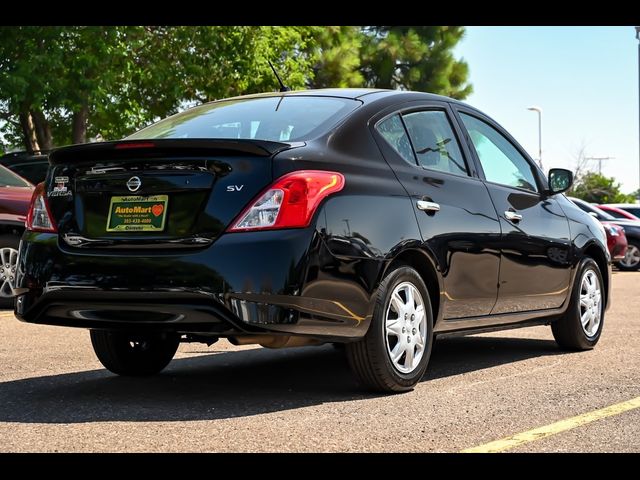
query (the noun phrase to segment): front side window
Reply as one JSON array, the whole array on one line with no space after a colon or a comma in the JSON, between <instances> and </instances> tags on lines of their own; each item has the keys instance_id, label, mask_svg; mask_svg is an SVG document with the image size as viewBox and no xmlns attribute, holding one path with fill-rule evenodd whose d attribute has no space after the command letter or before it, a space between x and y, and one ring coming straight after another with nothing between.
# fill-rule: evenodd
<instances>
[{"instance_id":1,"label":"front side window","mask_svg":"<svg viewBox=\"0 0 640 480\"><path fill-rule=\"evenodd\" d=\"M538 191L535 179L531 165L509 140L490 125L472 116L461 112L461 117L475 148L484 172L486 180L498 184L529 190L534 192Z\"/></svg>"},{"instance_id":2,"label":"front side window","mask_svg":"<svg viewBox=\"0 0 640 480\"><path fill-rule=\"evenodd\" d=\"M393 148L398 154L408 162L414 166L416 162L412 149L411 144L408 137L399 115L396 114L379 123L376 127L377 130L381 135Z\"/></svg>"},{"instance_id":3,"label":"front side window","mask_svg":"<svg viewBox=\"0 0 640 480\"><path fill-rule=\"evenodd\" d=\"M420 165L429 169L461 175L467 175L467 169L456 138L444 111L435 110L408 113L402 117L405 123Z\"/></svg>"}]
</instances>

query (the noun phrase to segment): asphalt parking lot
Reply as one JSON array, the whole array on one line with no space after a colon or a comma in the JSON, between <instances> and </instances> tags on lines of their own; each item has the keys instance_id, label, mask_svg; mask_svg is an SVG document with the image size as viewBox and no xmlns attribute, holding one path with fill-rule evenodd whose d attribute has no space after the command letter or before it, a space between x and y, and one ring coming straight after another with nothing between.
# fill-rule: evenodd
<instances>
[{"instance_id":1,"label":"asphalt parking lot","mask_svg":"<svg viewBox=\"0 0 640 480\"><path fill-rule=\"evenodd\" d=\"M453 452L474 448L514 452L640 452L640 317L640 273L613 273L613 304L607 315L603 335L595 351L566 354L558 350L547 326L456 338L438 340L427 375L412 393L390 396L371 395L359 391L342 354L329 346L278 350L233 346L222 340L210 348L196 344L183 344L171 365L161 375L146 379L118 378L103 369L94 356L86 330L29 325L18 322L9 311L0 312L0 452L44 451L48 452L265 451L292 452L302 451ZM487 443L524 433L515 444L509 440L485 447Z\"/></svg>"}]
</instances>

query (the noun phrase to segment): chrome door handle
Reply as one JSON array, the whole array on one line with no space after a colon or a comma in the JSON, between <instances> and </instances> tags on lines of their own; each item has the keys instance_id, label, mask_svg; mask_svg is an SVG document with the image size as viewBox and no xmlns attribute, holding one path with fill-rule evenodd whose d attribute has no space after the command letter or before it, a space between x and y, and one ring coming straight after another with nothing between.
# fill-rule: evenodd
<instances>
[{"instance_id":1,"label":"chrome door handle","mask_svg":"<svg viewBox=\"0 0 640 480\"><path fill-rule=\"evenodd\" d=\"M436 212L440 210L440 205L437 203L428 201L418 200L417 203L417 208L420 210L430 212Z\"/></svg>"},{"instance_id":2,"label":"chrome door handle","mask_svg":"<svg viewBox=\"0 0 640 480\"><path fill-rule=\"evenodd\" d=\"M523 216L522 215L510 210L508 210L504 212L505 216L506 219L514 222L518 222L522 220Z\"/></svg>"}]
</instances>

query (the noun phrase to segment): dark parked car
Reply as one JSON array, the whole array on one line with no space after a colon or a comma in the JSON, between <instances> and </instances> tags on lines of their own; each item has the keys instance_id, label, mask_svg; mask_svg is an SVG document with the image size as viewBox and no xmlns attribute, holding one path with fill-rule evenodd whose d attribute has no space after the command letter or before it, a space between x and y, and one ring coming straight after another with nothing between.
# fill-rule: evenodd
<instances>
[{"instance_id":1,"label":"dark parked car","mask_svg":"<svg viewBox=\"0 0 640 480\"><path fill-rule=\"evenodd\" d=\"M221 336L236 344L256 343L270 348L345 342L348 359L364 385L380 391L410 390L425 374L434 336L549 323L560 347L575 350L592 348L600 337L609 296L610 270L605 233L600 223L559 194L571 186L571 172L554 168L547 179L510 135L482 112L449 98L422 93L379 90L331 89L246 96L204 104L159 122L122 141L72 146L50 153L51 169L44 184L38 185L20 255L15 315L27 322L90 328L93 347L102 364L119 375L149 375L168 365L181 341L215 342Z\"/></svg>"},{"instance_id":2,"label":"dark parked car","mask_svg":"<svg viewBox=\"0 0 640 480\"><path fill-rule=\"evenodd\" d=\"M33 185L6 168L0 165L0 289L0 308L13 307L13 289L15 282L19 243L25 227L25 221L34 189Z\"/></svg>"},{"instance_id":3,"label":"dark parked car","mask_svg":"<svg viewBox=\"0 0 640 480\"><path fill-rule=\"evenodd\" d=\"M8 168L34 185L44 181L49 167L48 156L44 153L29 154L28 152L15 152L4 155L0 157L0 164Z\"/></svg>"},{"instance_id":4,"label":"dark parked car","mask_svg":"<svg viewBox=\"0 0 640 480\"><path fill-rule=\"evenodd\" d=\"M624 229L628 244L625 256L622 260L615 263L622 270L630 270L634 271L640 269L640 221L628 220L629 219L616 218L592 204L580 199L569 197L573 202L584 211L588 213L602 222L611 222L621 226Z\"/></svg>"}]
</instances>

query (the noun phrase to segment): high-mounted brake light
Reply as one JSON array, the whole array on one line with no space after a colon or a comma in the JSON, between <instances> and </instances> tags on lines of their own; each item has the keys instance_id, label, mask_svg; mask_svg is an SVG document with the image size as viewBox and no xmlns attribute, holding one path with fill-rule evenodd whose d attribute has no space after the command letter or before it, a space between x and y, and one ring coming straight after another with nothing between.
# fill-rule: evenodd
<instances>
[{"instance_id":1,"label":"high-mounted brake light","mask_svg":"<svg viewBox=\"0 0 640 480\"><path fill-rule=\"evenodd\" d=\"M33 193L26 221L26 229L30 231L55 233L57 232L57 228L53 220L46 197L45 187L45 183L39 183Z\"/></svg>"},{"instance_id":2,"label":"high-mounted brake light","mask_svg":"<svg viewBox=\"0 0 640 480\"><path fill-rule=\"evenodd\" d=\"M136 142L134 143L122 143L116 144L115 149L125 149L146 148L151 148L156 146L153 142Z\"/></svg>"},{"instance_id":3,"label":"high-mounted brake light","mask_svg":"<svg viewBox=\"0 0 640 480\"><path fill-rule=\"evenodd\" d=\"M341 191L345 182L343 175L336 172L312 170L304 170L295 172L282 176L253 200L232 223L228 231L234 232L293 228L303 228L308 226L317 208L323 199L332 194Z\"/></svg>"}]
</instances>

